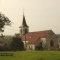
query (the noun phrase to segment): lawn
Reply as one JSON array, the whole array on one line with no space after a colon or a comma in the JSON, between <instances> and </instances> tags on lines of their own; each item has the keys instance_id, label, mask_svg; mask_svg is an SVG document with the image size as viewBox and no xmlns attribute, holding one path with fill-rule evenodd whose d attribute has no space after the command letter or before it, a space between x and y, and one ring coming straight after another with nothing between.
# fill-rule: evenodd
<instances>
[{"instance_id":1,"label":"lawn","mask_svg":"<svg viewBox=\"0 0 60 60\"><path fill-rule=\"evenodd\" d=\"M20 51L21 52L17 51L17 52L0 52L0 60L60 60L60 51ZM8 54L8 55L5 55ZM3 54L1 55L1 54ZM11 55L11 54L13 54ZM10 56L11 55L11 56ZM13 56L12 56L13 55Z\"/></svg>"}]
</instances>

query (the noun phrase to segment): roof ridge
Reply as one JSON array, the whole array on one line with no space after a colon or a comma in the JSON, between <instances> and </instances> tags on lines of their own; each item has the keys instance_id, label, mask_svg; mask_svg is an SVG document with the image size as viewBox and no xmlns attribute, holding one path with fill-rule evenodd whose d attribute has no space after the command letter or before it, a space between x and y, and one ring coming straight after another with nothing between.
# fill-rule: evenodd
<instances>
[{"instance_id":1,"label":"roof ridge","mask_svg":"<svg viewBox=\"0 0 60 60\"><path fill-rule=\"evenodd\" d=\"M44 31L40 31L28 32L31 33L36 33L48 31L53 31L51 30L42 30Z\"/></svg>"}]
</instances>

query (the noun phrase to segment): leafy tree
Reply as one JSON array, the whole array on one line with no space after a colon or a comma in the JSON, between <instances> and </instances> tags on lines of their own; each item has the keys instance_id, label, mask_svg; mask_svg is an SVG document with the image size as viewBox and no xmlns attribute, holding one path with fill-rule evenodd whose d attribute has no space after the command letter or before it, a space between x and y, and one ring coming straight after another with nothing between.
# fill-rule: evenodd
<instances>
[{"instance_id":1,"label":"leafy tree","mask_svg":"<svg viewBox=\"0 0 60 60\"><path fill-rule=\"evenodd\" d=\"M5 31L4 30L4 28L3 30L4 26L9 25L11 25L11 22L8 17L7 17L3 14L0 13L0 33Z\"/></svg>"},{"instance_id":2,"label":"leafy tree","mask_svg":"<svg viewBox=\"0 0 60 60\"><path fill-rule=\"evenodd\" d=\"M5 36L2 38L0 38L0 51L11 51L10 46L13 36Z\"/></svg>"},{"instance_id":3,"label":"leafy tree","mask_svg":"<svg viewBox=\"0 0 60 60\"><path fill-rule=\"evenodd\" d=\"M0 34L0 40L3 36L4 28L7 24L8 26L11 25L11 22L8 17L7 18L4 14L0 13L0 32L1 36ZM5 50L5 49L7 45L7 42L5 45L1 47L0 45L0 50L3 50L1 51ZM5 38L1 39L4 40L4 39ZM2 44L3 44L3 43L2 42Z\"/></svg>"},{"instance_id":4,"label":"leafy tree","mask_svg":"<svg viewBox=\"0 0 60 60\"><path fill-rule=\"evenodd\" d=\"M6 42L3 48L4 48L4 51L10 51L10 46L13 36L4 36L5 37L3 37L5 41L6 39Z\"/></svg>"},{"instance_id":5,"label":"leafy tree","mask_svg":"<svg viewBox=\"0 0 60 60\"><path fill-rule=\"evenodd\" d=\"M21 39L22 38L17 37L13 37L13 41L11 43L11 50L15 51L19 50L21 50L19 51L24 50L24 45Z\"/></svg>"}]
</instances>

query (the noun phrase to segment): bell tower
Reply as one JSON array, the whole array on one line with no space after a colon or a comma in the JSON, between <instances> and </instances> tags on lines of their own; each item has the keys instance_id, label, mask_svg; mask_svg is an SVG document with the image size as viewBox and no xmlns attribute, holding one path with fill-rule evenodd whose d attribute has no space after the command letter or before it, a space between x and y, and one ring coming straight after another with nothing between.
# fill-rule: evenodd
<instances>
[{"instance_id":1,"label":"bell tower","mask_svg":"<svg viewBox=\"0 0 60 60\"><path fill-rule=\"evenodd\" d=\"M24 15L23 13L23 17L22 26L20 26L20 35L23 35L29 32L29 27L26 22L26 20Z\"/></svg>"}]
</instances>

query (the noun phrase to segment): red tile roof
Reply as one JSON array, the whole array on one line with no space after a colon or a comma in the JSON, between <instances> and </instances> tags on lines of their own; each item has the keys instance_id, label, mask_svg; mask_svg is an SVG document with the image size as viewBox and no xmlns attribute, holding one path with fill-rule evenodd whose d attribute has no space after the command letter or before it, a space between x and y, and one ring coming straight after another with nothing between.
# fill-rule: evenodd
<instances>
[{"instance_id":1,"label":"red tile roof","mask_svg":"<svg viewBox=\"0 0 60 60\"><path fill-rule=\"evenodd\" d=\"M46 30L44 31L32 32L30 32L22 36L22 40L24 41L26 41L24 40L29 41L30 45L31 44L35 43L38 38L42 38L46 37L52 33L54 34L55 33L51 30ZM26 40L25 38L26 36Z\"/></svg>"}]
</instances>

